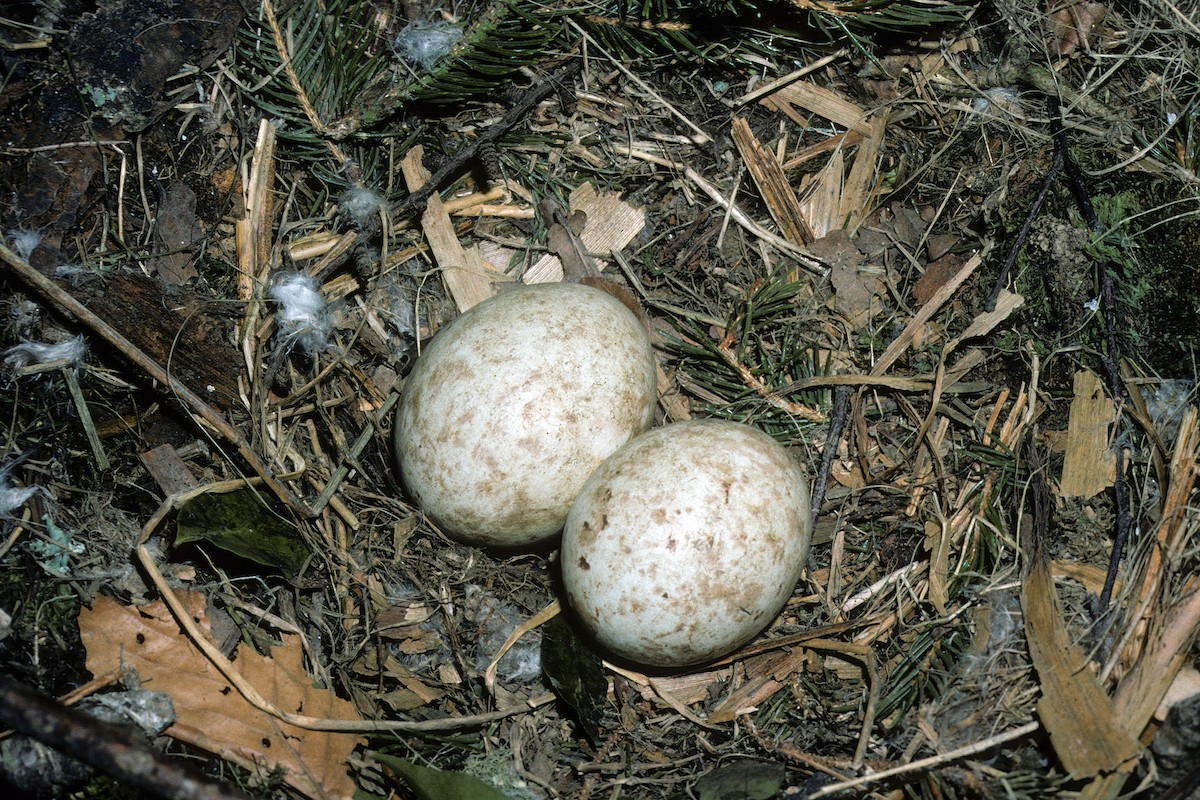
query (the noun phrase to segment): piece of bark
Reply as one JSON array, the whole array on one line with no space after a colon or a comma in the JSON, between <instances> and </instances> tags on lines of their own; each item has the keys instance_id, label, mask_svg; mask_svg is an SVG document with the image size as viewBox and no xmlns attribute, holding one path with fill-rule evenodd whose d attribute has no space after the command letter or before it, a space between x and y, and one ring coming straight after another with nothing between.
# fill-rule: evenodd
<instances>
[{"instance_id":1,"label":"piece of bark","mask_svg":"<svg viewBox=\"0 0 1200 800\"><path fill-rule=\"evenodd\" d=\"M182 182L176 181L167 186L161 197L155 221L154 231L160 253L150 260L150 266L164 282L174 286L182 285L199 275L194 262L196 254L196 246L203 238L203 232L196 214L196 194Z\"/></svg>"},{"instance_id":2,"label":"piece of bark","mask_svg":"<svg viewBox=\"0 0 1200 800\"><path fill-rule=\"evenodd\" d=\"M79 300L215 408L224 412L235 406L239 396L237 380L241 360L230 339L230 321L215 315L201 297L190 292L164 287L157 281L132 272L112 275L90 293L79 291Z\"/></svg>"},{"instance_id":3,"label":"piece of bark","mask_svg":"<svg viewBox=\"0 0 1200 800\"><path fill-rule=\"evenodd\" d=\"M1110 442L1110 431L1116 417L1116 410L1113 401L1107 397L1100 378L1090 371L1076 372L1073 382L1073 396L1069 411L1066 448L1059 491L1062 496L1089 499L1114 484L1116 474L1116 458Z\"/></svg>"}]
</instances>

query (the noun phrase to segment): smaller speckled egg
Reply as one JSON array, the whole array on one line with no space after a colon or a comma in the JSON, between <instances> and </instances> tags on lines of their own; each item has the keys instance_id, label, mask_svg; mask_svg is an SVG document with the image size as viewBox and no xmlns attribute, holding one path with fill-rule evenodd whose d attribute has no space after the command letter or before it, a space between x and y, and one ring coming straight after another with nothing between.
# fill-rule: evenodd
<instances>
[{"instance_id":1,"label":"smaller speckled egg","mask_svg":"<svg viewBox=\"0 0 1200 800\"><path fill-rule=\"evenodd\" d=\"M447 534L471 544L518 548L549 538L560 532L571 504L590 473L602 460L652 424L656 397L656 366L649 338L635 314L607 292L583 285L554 283L513 288L472 307L431 340L405 382L395 426L395 445L404 485L423 511Z\"/></svg>"},{"instance_id":2,"label":"smaller speckled egg","mask_svg":"<svg viewBox=\"0 0 1200 800\"><path fill-rule=\"evenodd\" d=\"M717 420L698 420L664 426L637 437L605 460L592 474L571 507L563 534L560 566L568 602L599 643L617 655L641 664L668 667L698 664L725 656L754 637L777 616L796 586L805 564L811 539L810 494L805 472L784 448L766 434L747 425Z\"/></svg>"}]
</instances>

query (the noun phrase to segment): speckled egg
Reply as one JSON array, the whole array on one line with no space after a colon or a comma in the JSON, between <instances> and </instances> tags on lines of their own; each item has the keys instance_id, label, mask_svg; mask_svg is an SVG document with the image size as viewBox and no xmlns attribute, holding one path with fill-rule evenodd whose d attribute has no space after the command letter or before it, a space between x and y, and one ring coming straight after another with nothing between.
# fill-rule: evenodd
<instances>
[{"instance_id":1,"label":"speckled egg","mask_svg":"<svg viewBox=\"0 0 1200 800\"><path fill-rule=\"evenodd\" d=\"M474 545L524 547L557 534L577 493L596 465L652 423L656 394L656 367L648 336L636 316L611 294L589 286L555 283L512 288L469 309L431 340L406 380L393 434L404 486L426 515L447 534Z\"/></svg>"},{"instance_id":2,"label":"speckled egg","mask_svg":"<svg viewBox=\"0 0 1200 800\"><path fill-rule=\"evenodd\" d=\"M750 426L716 419L671 424L643 434L606 459L589 478L569 512L561 548L561 571L568 602L599 643L617 655L641 664L670 667L698 664L726 655L754 637L776 617L793 591L805 565L811 538L810 494L806 474L786 450L766 434Z\"/></svg>"}]
</instances>

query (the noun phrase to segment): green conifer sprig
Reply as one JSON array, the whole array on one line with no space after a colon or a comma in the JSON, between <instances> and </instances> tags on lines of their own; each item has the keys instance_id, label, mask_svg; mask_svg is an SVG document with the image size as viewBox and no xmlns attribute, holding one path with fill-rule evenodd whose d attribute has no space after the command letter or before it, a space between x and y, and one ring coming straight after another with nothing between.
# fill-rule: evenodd
<instances>
[{"instance_id":1,"label":"green conifer sprig","mask_svg":"<svg viewBox=\"0 0 1200 800\"><path fill-rule=\"evenodd\" d=\"M974 6L969 3L959 3L952 0L787 0L798 8L810 10L829 21L835 20L849 30L871 30L890 33L905 33L920 29L942 27L962 22L972 11Z\"/></svg>"},{"instance_id":2,"label":"green conifer sprig","mask_svg":"<svg viewBox=\"0 0 1200 800\"><path fill-rule=\"evenodd\" d=\"M795 384L808 378L830 374L831 356L822 353L798 327L796 305L804 284L776 276L760 282L733 309L719 338L714 337L707 324L699 320L679 319L677 324L684 337L666 337L689 381L720 402L699 402L706 413L739 421L752 421L769 433L787 440L809 416L795 413L800 406L821 413L830 406L829 389L795 389Z\"/></svg>"},{"instance_id":3,"label":"green conifer sprig","mask_svg":"<svg viewBox=\"0 0 1200 800\"><path fill-rule=\"evenodd\" d=\"M275 8L272 0L263 0L264 16L243 26L240 53L256 77L254 99L267 113L292 123L291 137L309 142L375 134L408 103L454 104L493 93L516 70L543 60L563 31L562 21L569 16L580 21L589 31L627 54L641 58L685 55L708 64L750 54L770 56L787 43L805 37L803 15L827 31L851 33L860 30L900 31L954 23L969 13L970 6L946 0L700 0L599 0L586 6L545 4L536 0L481 0L460 11L459 37L446 55L427 65L409 64L393 51L389 39L395 32L372 29L373 6L365 0L298 0Z\"/></svg>"},{"instance_id":4,"label":"green conifer sprig","mask_svg":"<svg viewBox=\"0 0 1200 800\"><path fill-rule=\"evenodd\" d=\"M405 103L416 101L437 104L451 104L481 96L502 85L506 78L521 67L533 64L547 56L547 50L561 31L561 18L569 12L548 10L545 6L525 0L490 0L467 12L460 24L461 34L448 53L427 69L395 59L391 70L378 76L361 96L359 111L352 117L359 128L369 128L390 116Z\"/></svg>"},{"instance_id":5,"label":"green conifer sprig","mask_svg":"<svg viewBox=\"0 0 1200 800\"><path fill-rule=\"evenodd\" d=\"M279 137L288 144L287 155L304 164L325 183L341 189L352 185L381 185L385 159L380 147L386 139L397 137L415 138L419 131L397 126L369 131L351 131L338 127L340 121L353 111L361 94L376 76L392 67L392 55L382 34L370 26L374 15L366 0L303 0L276 7L274 0L262 0L260 16L244 21L237 39L238 70L246 90L243 95L269 117L280 122Z\"/></svg>"},{"instance_id":6,"label":"green conifer sprig","mask_svg":"<svg viewBox=\"0 0 1200 800\"><path fill-rule=\"evenodd\" d=\"M380 43L378 33L366 27L367 5L363 0L303 0L277 10L270 0L262 4L262 18L244 23L239 34L239 57L256 82L250 96L266 113L289 124L285 135L314 143L325 138L342 138L346 132L338 129L335 123L352 112L362 91L391 63L391 54Z\"/></svg>"}]
</instances>

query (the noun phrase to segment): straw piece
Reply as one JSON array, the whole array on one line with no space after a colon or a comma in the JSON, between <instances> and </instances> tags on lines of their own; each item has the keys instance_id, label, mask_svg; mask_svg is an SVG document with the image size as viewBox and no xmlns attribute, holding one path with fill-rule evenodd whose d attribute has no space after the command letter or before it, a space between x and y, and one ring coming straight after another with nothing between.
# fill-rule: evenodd
<instances>
[{"instance_id":1,"label":"straw piece","mask_svg":"<svg viewBox=\"0 0 1200 800\"><path fill-rule=\"evenodd\" d=\"M780 164L773 154L766 149L752 131L746 119L742 117L735 117L732 124L732 134L741 156L773 218L784 236L800 246L813 241L812 231L803 215L800 204Z\"/></svg>"}]
</instances>

